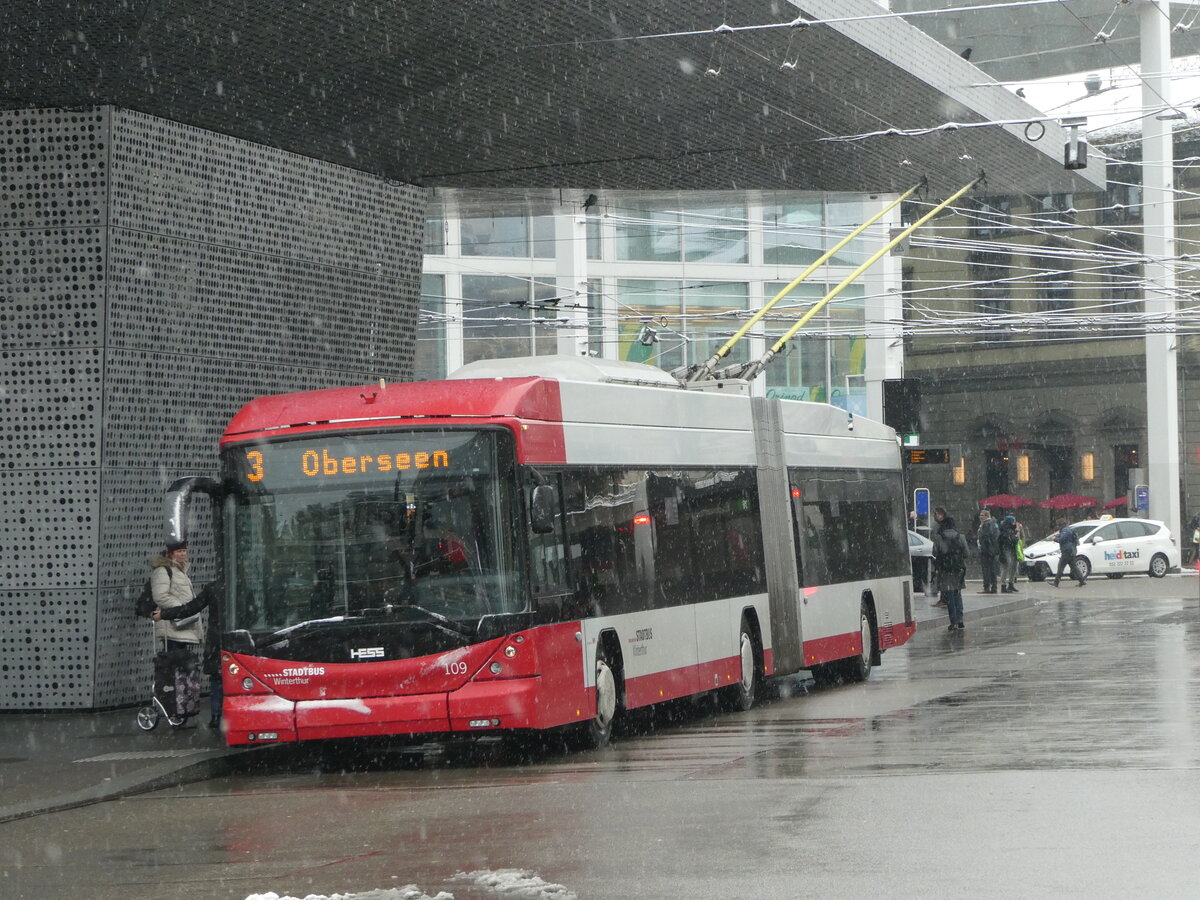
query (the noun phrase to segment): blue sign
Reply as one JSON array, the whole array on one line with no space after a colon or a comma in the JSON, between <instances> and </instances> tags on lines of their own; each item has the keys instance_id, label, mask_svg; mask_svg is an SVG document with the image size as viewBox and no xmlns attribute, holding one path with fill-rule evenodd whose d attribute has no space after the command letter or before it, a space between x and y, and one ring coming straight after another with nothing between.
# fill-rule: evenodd
<instances>
[{"instance_id":1,"label":"blue sign","mask_svg":"<svg viewBox=\"0 0 1200 900\"><path fill-rule=\"evenodd\" d=\"M914 489L914 510L918 516L928 516L930 511L930 494L929 489L921 488Z\"/></svg>"},{"instance_id":2,"label":"blue sign","mask_svg":"<svg viewBox=\"0 0 1200 900\"><path fill-rule=\"evenodd\" d=\"M1137 485L1135 488L1135 510L1145 511L1149 509L1149 487L1146 485Z\"/></svg>"}]
</instances>

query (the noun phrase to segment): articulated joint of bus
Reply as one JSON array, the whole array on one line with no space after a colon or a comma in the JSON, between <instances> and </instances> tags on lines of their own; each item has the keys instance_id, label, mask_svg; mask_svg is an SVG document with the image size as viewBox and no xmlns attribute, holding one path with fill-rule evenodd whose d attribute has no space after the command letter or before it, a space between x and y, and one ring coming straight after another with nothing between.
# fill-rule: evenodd
<instances>
[{"instance_id":1,"label":"articulated joint of bus","mask_svg":"<svg viewBox=\"0 0 1200 900\"><path fill-rule=\"evenodd\" d=\"M435 655L395 660L378 659L349 663L319 663L282 660L226 651L222 653L223 713L226 740L229 745L404 734L473 733L500 730L546 728L573 720L566 708L571 705L577 714L588 706L582 685L562 702L548 702L543 695L543 654L559 659L561 648L573 646L578 655L577 625L532 629Z\"/></svg>"}]
</instances>

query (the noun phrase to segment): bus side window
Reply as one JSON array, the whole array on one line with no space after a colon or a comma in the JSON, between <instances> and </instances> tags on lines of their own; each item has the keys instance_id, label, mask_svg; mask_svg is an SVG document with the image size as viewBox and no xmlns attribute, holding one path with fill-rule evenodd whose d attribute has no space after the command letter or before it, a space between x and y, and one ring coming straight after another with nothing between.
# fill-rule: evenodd
<instances>
[{"instance_id":1,"label":"bus side window","mask_svg":"<svg viewBox=\"0 0 1200 900\"><path fill-rule=\"evenodd\" d=\"M830 572L830 558L826 543L826 536L829 528L824 512L829 504L805 503L802 506L800 525L804 550L803 555L807 577L803 584L807 586L825 585L831 583Z\"/></svg>"},{"instance_id":2,"label":"bus side window","mask_svg":"<svg viewBox=\"0 0 1200 900\"><path fill-rule=\"evenodd\" d=\"M805 555L807 551L805 547L804 524L803 504L800 489L793 485L793 498L791 504L792 522L798 584L805 587Z\"/></svg>"},{"instance_id":3,"label":"bus side window","mask_svg":"<svg viewBox=\"0 0 1200 900\"><path fill-rule=\"evenodd\" d=\"M556 487L560 501L554 509L553 528L550 532L542 534L535 533L530 528L528 535L531 571L531 584L534 595L559 594L568 591L568 584L561 499L563 495L559 475L549 475L546 481ZM526 508L530 509L533 485L526 486Z\"/></svg>"},{"instance_id":4,"label":"bus side window","mask_svg":"<svg viewBox=\"0 0 1200 900\"><path fill-rule=\"evenodd\" d=\"M567 518L567 532L574 592L571 600L564 608L564 615L580 617L611 611L610 599L616 581L613 555L614 533L607 516L608 506L592 502L605 494L605 481L597 471L567 472L563 479L563 495Z\"/></svg>"}]
</instances>

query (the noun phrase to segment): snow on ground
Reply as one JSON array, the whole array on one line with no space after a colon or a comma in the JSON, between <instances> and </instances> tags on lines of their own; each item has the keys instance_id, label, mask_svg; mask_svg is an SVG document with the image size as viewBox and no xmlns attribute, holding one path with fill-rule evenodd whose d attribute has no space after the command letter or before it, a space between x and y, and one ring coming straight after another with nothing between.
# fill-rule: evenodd
<instances>
[{"instance_id":1,"label":"snow on ground","mask_svg":"<svg viewBox=\"0 0 1200 900\"><path fill-rule=\"evenodd\" d=\"M302 898L287 896L281 896L273 892L249 895L245 900L454 900L453 895L445 892L439 892L435 897L430 897L414 885L407 885L401 888L379 889L356 893L325 895L310 894Z\"/></svg>"},{"instance_id":2,"label":"snow on ground","mask_svg":"<svg viewBox=\"0 0 1200 900\"><path fill-rule=\"evenodd\" d=\"M502 898L519 898L523 900L577 900L576 894L564 885L546 882L533 871L519 869L501 869L497 870L478 870L456 873L453 878L457 881L467 881L494 892ZM453 894L442 891L431 898L415 885L407 885L401 888L379 889L364 892L328 895L311 894L301 898L279 895L273 892L250 894L245 900L454 900Z\"/></svg>"},{"instance_id":3,"label":"snow on ground","mask_svg":"<svg viewBox=\"0 0 1200 900\"><path fill-rule=\"evenodd\" d=\"M470 872L459 872L454 876L455 880L473 881L478 885L491 889L505 896L523 898L531 900L577 900L575 893L561 884L548 883L531 871L518 869L501 869L497 870L477 870Z\"/></svg>"}]
</instances>

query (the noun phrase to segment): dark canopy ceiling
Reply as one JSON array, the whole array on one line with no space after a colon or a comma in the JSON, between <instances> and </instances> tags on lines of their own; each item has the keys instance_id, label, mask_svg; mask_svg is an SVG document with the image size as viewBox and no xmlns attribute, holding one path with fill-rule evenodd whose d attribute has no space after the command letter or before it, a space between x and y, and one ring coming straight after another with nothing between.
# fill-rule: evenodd
<instances>
[{"instance_id":1,"label":"dark canopy ceiling","mask_svg":"<svg viewBox=\"0 0 1200 900\"><path fill-rule=\"evenodd\" d=\"M723 9L734 27L795 20L798 8L785 0L749 0L727 5L695 0L327 0L9 0L0 6L0 109L117 105L417 184L492 187L587 186L620 189L720 189L771 188L876 191L902 188L926 176L937 190L960 186L982 170L995 191L1081 190L1086 184L1061 166L1062 134L1052 122L1043 141L1031 145L1021 126L991 127L840 143L822 139L883 130L1038 115L1004 88L970 87L984 78L975 68L919 31L894 18L718 33ZM801 0L801 12L808 19L880 15L873 0Z\"/></svg>"}]
</instances>

